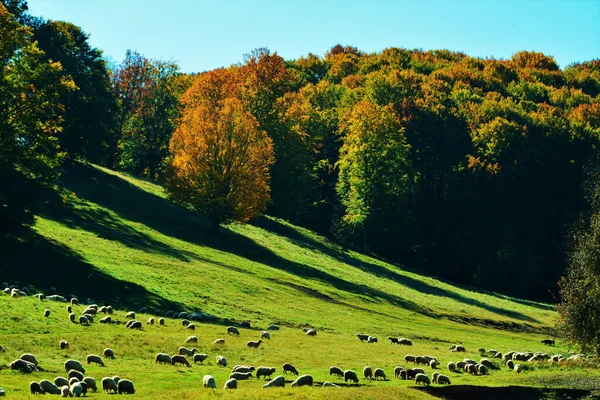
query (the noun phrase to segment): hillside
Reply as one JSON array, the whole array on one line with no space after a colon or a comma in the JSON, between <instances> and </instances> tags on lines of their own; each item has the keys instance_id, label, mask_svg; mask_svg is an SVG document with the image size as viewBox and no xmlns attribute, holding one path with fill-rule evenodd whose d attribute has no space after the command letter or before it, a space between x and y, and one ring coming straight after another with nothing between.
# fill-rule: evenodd
<instances>
[{"instance_id":1,"label":"hillside","mask_svg":"<svg viewBox=\"0 0 600 400\"><path fill-rule=\"evenodd\" d=\"M251 330L224 352L232 364L279 365L287 359L325 380L329 366L338 363L358 371L368 362L385 368L394 394L427 396L408 388L412 382L393 380L392 367L401 363L405 354L434 354L444 364L461 357L446 350L451 343L461 343L469 350L468 357L477 358L476 348L546 350L539 340L552 335L556 314L553 306L455 286L344 248L307 230L267 217L251 225L232 225L216 236L202 219L166 201L160 186L96 166L72 163L66 167L60 182L67 194L48 205L29 234L2 245L3 260L0 281L16 282L46 293L52 285L62 294L72 294L123 309L178 310L206 313L206 321L196 331L205 350L213 356L216 350L206 344L226 333L222 325L247 321L258 328L276 323L283 327L277 348L275 339L254 353L247 353L244 343L259 334ZM81 360L89 352L102 352L86 339L121 347L136 374L140 394L151 397L170 385L154 380L154 372L168 380L167 372L155 366L150 374L143 365L168 343L174 353L188 333L173 320L163 333L147 328L146 332L132 334L136 339L132 342L120 326L105 327L95 324L88 328L65 323L63 305L51 304L52 318L40 321L42 306L36 300L0 298L0 344L12 350L1 356L0 363L7 364L25 350L44 355L56 372L64 357L54 357L57 340L67 336L72 344L85 337L87 342L70 350ZM516 375L506 370L489 377L453 376L455 383L471 385L575 388L575 381L567 377L585 375L581 370L566 368L558 376L555 370L540 368L536 373ZM0 371L0 386L25 390L30 378L11 371ZM181 398L198 395L202 375L185 370L180 382L192 382L195 392L182 389ZM387 336L410 337L415 343L414 348L390 347ZM380 343L372 346L361 343L353 336L362 331L379 336ZM385 397L371 381L360 393L360 398ZM594 369L591 380L582 385L587 389L599 390L598 372ZM320 332L316 338L307 338L297 327L312 326ZM217 384L221 388L227 373L216 371ZM566 354L569 348L560 343L552 351ZM317 392L303 392L305 396L318 397ZM95 378L103 376L104 370L96 369ZM118 370L132 372L121 363Z\"/></svg>"}]
</instances>

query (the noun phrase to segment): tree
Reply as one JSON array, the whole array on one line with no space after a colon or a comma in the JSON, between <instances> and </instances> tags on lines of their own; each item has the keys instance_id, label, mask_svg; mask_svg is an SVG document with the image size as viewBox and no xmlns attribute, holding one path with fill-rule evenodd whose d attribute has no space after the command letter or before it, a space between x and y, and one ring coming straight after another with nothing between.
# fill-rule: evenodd
<instances>
[{"instance_id":1,"label":"tree","mask_svg":"<svg viewBox=\"0 0 600 400\"><path fill-rule=\"evenodd\" d=\"M408 159L409 146L406 142L402 128L391 106L381 107L363 99L356 105L348 122L347 131L340 153L339 166L339 179L337 190L345 211L342 219L346 224L361 229L363 236L363 245L365 252L370 250L369 235L384 227L395 228L400 220L396 217L402 213L410 191L413 178Z\"/></svg>"},{"instance_id":2,"label":"tree","mask_svg":"<svg viewBox=\"0 0 600 400\"><path fill-rule=\"evenodd\" d=\"M33 222L33 214L43 199L43 195L59 175L63 154L60 152L56 136L60 131L62 108L58 102L60 97L75 88L73 81L62 73L62 68L60 62L46 62L42 60L43 54L32 40L31 29L22 25L9 13L4 5L0 4L0 232L7 233Z\"/></svg>"},{"instance_id":3,"label":"tree","mask_svg":"<svg viewBox=\"0 0 600 400\"><path fill-rule=\"evenodd\" d=\"M172 137L170 147L174 158L166 174L166 189L171 200L188 206L196 212L210 219L215 229L221 224L234 221L245 222L260 215L265 209L270 196L269 177L269 169L273 161L273 148L272 141L265 132L260 130L257 121L243 106L239 99L228 98L221 101L218 107L211 107L207 101L188 105L184 112L180 124Z\"/></svg>"},{"instance_id":4,"label":"tree","mask_svg":"<svg viewBox=\"0 0 600 400\"><path fill-rule=\"evenodd\" d=\"M89 37L81 28L68 22L41 20L34 24L34 38L44 53L43 60L60 62L63 68L62 75L72 77L78 90L59 99L65 110L63 129L59 137L60 147L72 157L77 157L112 167L117 133L116 119L117 105L111 86L110 77L105 61L102 57L102 51L91 46L88 41Z\"/></svg>"},{"instance_id":5,"label":"tree","mask_svg":"<svg viewBox=\"0 0 600 400\"><path fill-rule=\"evenodd\" d=\"M567 340L580 346L584 352L590 351L600 355L600 179L596 174L590 193L591 212L583 217L575 233L567 276L560 281L561 293L561 303L558 307L559 315L559 328Z\"/></svg>"}]
</instances>

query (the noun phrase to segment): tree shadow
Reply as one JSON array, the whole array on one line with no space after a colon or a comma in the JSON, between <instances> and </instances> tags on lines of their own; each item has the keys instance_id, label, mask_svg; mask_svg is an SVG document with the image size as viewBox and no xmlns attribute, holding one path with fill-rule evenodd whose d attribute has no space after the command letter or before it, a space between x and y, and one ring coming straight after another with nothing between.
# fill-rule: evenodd
<instances>
[{"instance_id":1,"label":"tree shadow","mask_svg":"<svg viewBox=\"0 0 600 400\"><path fill-rule=\"evenodd\" d=\"M598 398L597 396L592 397L589 390L565 388L544 388L517 386L497 387L492 387L469 385L451 385L447 386L437 387L431 386L414 388L436 397L451 400L455 399L476 400L536 400L541 399L572 400L586 398Z\"/></svg>"},{"instance_id":2,"label":"tree shadow","mask_svg":"<svg viewBox=\"0 0 600 400\"><path fill-rule=\"evenodd\" d=\"M184 309L184 305L171 301L149 291L143 287L134 283L117 279L100 271L66 246L44 237L33 231L24 231L18 238L9 237L0 242L0 250L3 260L0 270L1 279L33 286L39 290L48 293L49 288L53 286L57 289L57 293L67 297L73 294L85 298L90 297L103 302L109 303L116 307L121 308L137 309L143 306L150 308L179 310Z\"/></svg>"},{"instance_id":3,"label":"tree shadow","mask_svg":"<svg viewBox=\"0 0 600 400\"><path fill-rule=\"evenodd\" d=\"M336 249L334 246L329 246L302 234L296 230L280 222L270 218L262 218L252 223L256 226L277 234L284 236L293 243L299 246L308 248L319 252L346 264L350 265L370 274L393 281L413 289L419 292L437 296L450 298L461 303L481 308L496 314L522 321L533 322L538 322L537 320L529 316L519 312L491 305L478 300L466 297L456 292L444 289L404 275L400 274L378 265L360 260L350 256L340 247ZM500 298L505 298L505 296L501 296L490 293L488 295Z\"/></svg>"}]
</instances>

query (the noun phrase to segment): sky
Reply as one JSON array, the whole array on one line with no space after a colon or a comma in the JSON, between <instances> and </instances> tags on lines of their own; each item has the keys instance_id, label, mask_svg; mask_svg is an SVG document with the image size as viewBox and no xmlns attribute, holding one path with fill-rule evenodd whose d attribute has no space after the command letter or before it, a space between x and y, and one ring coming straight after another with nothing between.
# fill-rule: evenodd
<instances>
[{"instance_id":1,"label":"sky","mask_svg":"<svg viewBox=\"0 0 600 400\"><path fill-rule=\"evenodd\" d=\"M103 51L108 58L118 62L123 59L127 49L136 50L148 57L176 61L183 72L200 72L241 62L244 54L263 46L287 59L296 59L311 53L322 56L335 44L352 45L366 52L378 52L389 47L432 49L447 49L478 57L508 58L520 50L537 51L553 56L560 66L600 58L600 0L500 0L408 0L368 1L350 0L324 1L264 0L260 1L240 0L209 1L204 0L28 0L30 14L56 20L68 21L79 26L90 35L90 43Z\"/></svg>"}]
</instances>

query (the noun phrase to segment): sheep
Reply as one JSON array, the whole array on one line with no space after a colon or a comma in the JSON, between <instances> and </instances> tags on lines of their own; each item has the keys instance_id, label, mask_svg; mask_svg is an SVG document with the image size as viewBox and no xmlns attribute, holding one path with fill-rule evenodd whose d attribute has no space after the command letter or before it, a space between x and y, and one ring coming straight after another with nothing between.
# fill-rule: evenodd
<instances>
[{"instance_id":1,"label":"sheep","mask_svg":"<svg viewBox=\"0 0 600 400\"><path fill-rule=\"evenodd\" d=\"M515 373L520 374L521 370L522 370L522 366L519 364L515 365L514 366L514 372L517 372Z\"/></svg>"},{"instance_id":2,"label":"sheep","mask_svg":"<svg viewBox=\"0 0 600 400\"><path fill-rule=\"evenodd\" d=\"M89 321L87 317L88 316L83 315L79 317L79 323L82 325L89 325Z\"/></svg>"},{"instance_id":3,"label":"sheep","mask_svg":"<svg viewBox=\"0 0 600 400\"><path fill-rule=\"evenodd\" d=\"M268 377L270 380L271 375L275 373L276 372L276 368L267 367L261 366L256 369L256 377L258 380L261 376Z\"/></svg>"},{"instance_id":4,"label":"sheep","mask_svg":"<svg viewBox=\"0 0 600 400\"><path fill-rule=\"evenodd\" d=\"M512 370L512 368L513 370L515 365L513 361L514 360L507 360L505 366L506 364L506 367Z\"/></svg>"},{"instance_id":5,"label":"sheep","mask_svg":"<svg viewBox=\"0 0 600 400\"><path fill-rule=\"evenodd\" d=\"M358 334L356 335L361 342L367 341L367 339L368 339L370 335L364 334Z\"/></svg>"},{"instance_id":6,"label":"sheep","mask_svg":"<svg viewBox=\"0 0 600 400\"><path fill-rule=\"evenodd\" d=\"M165 324L165 319L163 318L159 318L158 323L159 321L159 325L164 326Z\"/></svg>"},{"instance_id":7,"label":"sheep","mask_svg":"<svg viewBox=\"0 0 600 400\"><path fill-rule=\"evenodd\" d=\"M65 372L68 372L70 370L76 370L82 373L83 374L85 374L85 370L81 363L77 360L70 359L66 361L65 361L64 365L65 369Z\"/></svg>"},{"instance_id":8,"label":"sheep","mask_svg":"<svg viewBox=\"0 0 600 400\"><path fill-rule=\"evenodd\" d=\"M353 381L354 383L358 383L359 381L358 376L357 378L356 372L350 370L346 370L344 373L344 381L346 382L349 380Z\"/></svg>"},{"instance_id":9,"label":"sheep","mask_svg":"<svg viewBox=\"0 0 600 400\"><path fill-rule=\"evenodd\" d=\"M429 365L432 369L436 369L438 365L439 366L440 365L439 361L438 361L434 359L432 359L431 361L430 359Z\"/></svg>"},{"instance_id":10,"label":"sheep","mask_svg":"<svg viewBox=\"0 0 600 400\"><path fill-rule=\"evenodd\" d=\"M500 352L495 352L497 353L493 355L493 358L503 358L503 354Z\"/></svg>"},{"instance_id":11,"label":"sheep","mask_svg":"<svg viewBox=\"0 0 600 400\"><path fill-rule=\"evenodd\" d=\"M404 358L405 361L407 362L411 362L416 363L416 356L410 355L406 355Z\"/></svg>"},{"instance_id":12,"label":"sheep","mask_svg":"<svg viewBox=\"0 0 600 400\"><path fill-rule=\"evenodd\" d=\"M498 369L496 365L493 362L486 358L482 358L479 363L485 366L489 369L496 370L494 369Z\"/></svg>"},{"instance_id":13,"label":"sheep","mask_svg":"<svg viewBox=\"0 0 600 400\"><path fill-rule=\"evenodd\" d=\"M236 365L232 370L232 372L240 372L244 373L256 371L254 366L248 366Z\"/></svg>"},{"instance_id":14,"label":"sheep","mask_svg":"<svg viewBox=\"0 0 600 400\"><path fill-rule=\"evenodd\" d=\"M135 321L130 325L129 329L134 329L141 330L142 328L142 323L139 321Z\"/></svg>"},{"instance_id":15,"label":"sheep","mask_svg":"<svg viewBox=\"0 0 600 400\"><path fill-rule=\"evenodd\" d=\"M291 383L291 387L302 386L312 386L313 384L313 378L311 375L305 374L306 375L299 376L295 381Z\"/></svg>"},{"instance_id":16,"label":"sheep","mask_svg":"<svg viewBox=\"0 0 600 400\"><path fill-rule=\"evenodd\" d=\"M477 364L477 362L471 359L467 358L463 359L463 361L467 364Z\"/></svg>"},{"instance_id":17,"label":"sheep","mask_svg":"<svg viewBox=\"0 0 600 400\"><path fill-rule=\"evenodd\" d=\"M409 339L403 338L399 338L399 340L398 340L400 345L404 345L411 346L413 345L411 340Z\"/></svg>"},{"instance_id":18,"label":"sheep","mask_svg":"<svg viewBox=\"0 0 600 400\"><path fill-rule=\"evenodd\" d=\"M98 312L100 312L104 314L105 314L109 311L107 311L107 306L101 306L98 310Z\"/></svg>"},{"instance_id":19,"label":"sheep","mask_svg":"<svg viewBox=\"0 0 600 400\"><path fill-rule=\"evenodd\" d=\"M36 357L33 354L25 353L20 356L20 359L27 361L34 364L34 365L38 366L38 362Z\"/></svg>"},{"instance_id":20,"label":"sheep","mask_svg":"<svg viewBox=\"0 0 600 400\"><path fill-rule=\"evenodd\" d=\"M130 311L126 313L125 318L130 319L135 319L136 317L136 313L132 311Z\"/></svg>"},{"instance_id":21,"label":"sheep","mask_svg":"<svg viewBox=\"0 0 600 400\"><path fill-rule=\"evenodd\" d=\"M169 354L163 353L157 353L155 357L155 363L172 364L171 356Z\"/></svg>"},{"instance_id":22,"label":"sheep","mask_svg":"<svg viewBox=\"0 0 600 400\"><path fill-rule=\"evenodd\" d=\"M191 324L191 323L185 328L188 330L195 330L196 327L195 324Z\"/></svg>"},{"instance_id":23,"label":"sheep","mask_svg":"<svg viewBox=\"0 0 600 400\"><path fill-rule=\"evenodd\" d=\"M449 362L447 365L448 370L451 372L455 372L456 370L456 364L453 362Z\"/></svg>"},{"instance_id":24,"label":"sheep","mask_svg":"<svg viewBox=\"0 0 600 400\"><path fill-rule=\"evenodd\" d=\"M269 330L278 330L280 329L278 325L271 325L266 329Z\"/></svg>"},{"instance_id":25,"label":"sheep","mask_svg":"<svg viewBox=\"0 0 600 400\"><path fill-rule=\"evenodd\" d=\"M85 377L83 380L84 383L86 383L87 387L93 391L94 392L98 391L97 390L97 386L96 381L94 378L90 377Z\"/></svg>"},{"instance_id":26,"label":"sheep","mask_svg":"<svg viewBox=\"0 0 600 400\"><path fill-rule=\"evenodd\" d=\"M456 345L452 351L455 352L466 352L466 348L464 346L460 345Z\"/></svg>"},{"instance_id":27,"label":"sheep","mask_svg":"<svg viewBox=\"0 0 600 400\"><path fill-rule=\"evenodd\" d=\"M85 309L82 314L89 314L93 316L96 315L97 311L97 309L88 307L88 308Z\"/></svg>"},{"instance_id":28,"label":"sheep","mask_svg":"<svg viewBox=\"0 0 600 400\"><path fill-rule=\"evenodd\" d=\"M112 392L116 394L118 389L117 383L112 378L108 377L105 377L101 380L102 390L107 392L108 393Z\"/></svg>"},{"instance_id":29,"label":"sheep","mask_svg":"<svg viewBox=\"0 0 600 400\"><path fill-rule=\"evenodd\" d=\"M261 331L260 336L261 339L265 339L270 340L270 333L266 331Z\"/></svg>"},{"instance_id":30,"label":"sheep","mask_svg":"<svg viewBox=\"0 0 600 400\"><path fill-rule=\"evenodd\" d=\"M201 354L194 354L193 357L193 362L202 364L204 360L205 360L208 358L208 354L203 353Z\"/></svg>"},{"instance_id":31,"label":"sheep","mask_svg":"<svg viewBox=\"0 0 600 400\"><path fill-rule=\"evenodd\" d=\"M477 366L477 364L467 364L465 367L465 371L473 375L477 375L477 374L479 370Z\"/></svg>"},{"instance_id":32,"label":"sheep","mask_svg":"<svg viewBox=\"0 0 600 400\"><path fill-rule=\"evenodd\" d=\"M283 372L287 374L289 372L293 374L294 375L298 376L299 374L297 370L292 364L286 363L282 365L282 368Z\"/></svg>"},{"instance_id":33,"label":"sheep","mask_svg":"<svg viewBox=\"0 0 600 400\"><path fill-rule=\"evenodd\" d=\"M237 380L232 378L230 378L230 379L226 381L224 385L224 389L237 389Z\"/></svg>"},{"instance_id":34,"label":"sheep","mask_svg":"<svg viewBox=\"0 0 600 400\"><path fill-rule=\"evenodd\" d=\"M188 349L185 347L179 347L178 352L179 355L193 356L197 351L197 349L196 348Z\"/></svg>"},{"instance_id":35,"label":"sheep","mask_svg":"<svg viewBox=\"0 0 600 400\"><path fill-rule=\"evenodd\" d=\"M112 319L111 316L106 316L102 318L98 321L102 324L108 324L112 323Z\"/></svg>"},{"instance_id":36,"label":"sheep","mask_svg":"<svg viewBox=\"0 0 600 400\"><path fill-rule=\"evenodd\" d=\"M425 365L429 365L429 363L426 357L420 356L416 356L415 359L415 364L419 365L421 364Z\"/></svg>"},{"instance_id":37,"label":"sheep","mask_svg":"<svg viewBox=\"0 0 600 400\"><path fill-rule=\"evenodd\" d=\"M61 340L59 343L59 349L63 350L64 349L68 349L69 347L69 343L65 340Z\"/></svg>"},{"instance_id":38,"label":"sheep","mask_svg":"<svg viewBox=\"0 0 600 400\"><path fill-rule=\"evenodd\" d=\"M555 339L545 339L541 341L542 344L547 345L554 346L555 344Z\"/></svg>"},{"instance_id":39,"label":"sheep","mask_svg":"<svg viewBox=\"0 0 600 400\"><path fill-rule=\"evenodd\" d=\"M74 382L70 387L70 397L81 397L83 391L83 387L80 382Z\"/></svg>"},{"instance_id":40,"label":"sheep","mask_svg":"<svg viewBox=\"0 0 600 400\"><path fill-rule=\"evenodd\" d=\"M216 385L214 377L213 377L210 375L205 375L203 378L203 384L204 388L211 388L216 389Z\"/></svg>"},{"instance_id":41,"label":"sheep","mask_svg":"<svg viewBox=\"0 0 600 400\"><path fill-rule=\"evenodd\" d=\"M379 368L378 368L374 370L374 378L377 380L381 378L381 379L386 380L386 375L383 369Z\"/></svg>"},{"instance_id":42,"label":"sheep","mask_svg":"<svg viewBox=\"0 0 600 400\"><path fill-rule=\"evenodd\" d=\"M465 365L466 365L468 364L463 361L460 361L456 363L456 368L459 370L464 370Z\"/></svg>"},{"instance_id":43,"label":"sheep","mask_svg":"<svg viewBox=\"0 0 600 400\"><path fill-rule=\"evenodd\" d=\"M512 360L512 358L515 352L513 351L512 351L504 354L502 358L505 362L509 360Z\"/></svg>"},{"instance_id":44,"label":"sheep","mask_svg":"<svg viewBox=\"0 0 600 400\"><path fill-rule=\"evenodd\" d=\"M172 355L171 358L171 364L174 365L177 363L184 365L188 366L186 367L191 367L190 363L189 362L185 356L179 355Z\"/></svg>"},{"instance_id":45,"label":"sheep","mask_svg":"<svg viewBox=\"0 0 600 400\"><path fill-rule=\"evenodd\" d=\"M369 336L368 340L367 338L367 343L378 343L378 338L373 336Z\"/></svg>"},{"instance_id":46,"label":"sheep","mask_svg":"<svg viewBox=\"0 0 600 400\"><path fill-rule=\"evenodd\" d=\"M220 338L213 341L213 345L218 345L220 346L225 344L225 339L221 338Z\"/></svg>"},{"instance_id":47,"label":"sheep","mask_svg":"<svg viewBox=\"0 0 600 400\"><path fill-rule=\"evenodd\" d=\"M388 340L390 340L390 344L399 344L398 338L396 337L388 337Z\"/></svg>"},{"instance_id":48,"label":"sheep","mask_svg":"<svg viewBox=\"0 0 600 400\"><path fill-rule=\"evenodd\" d=\"M444 375L439 375L437 378L437 383L441 385L450 385L451 383L451 382L448 376Z\"/></svg>"},{"instance_id":49,"label":"sheep","mask_svg":"<svg viewBox=\"0 0 600 400\"><path fill-rule=\"evenodd\" d=\"M135 389L132 381L125 379L120 379L117 384L118 388L118 394L135 394Z\"/></svg>"},{"instance_id":50,"label":"sheep","mask_svg":"<svg viewBox=\"0 0 600 400\"><path fill-rule=\"evenodd\" d=\"M480 353L486 353L486 349L484 348L479 348L478 351Z\"/></svg>"},{"instance_id":51,"label":"sheep","mask_svg":"<svg viewBox=\"0 0 600 400\"><path fill-rule=\"evenodd\" d=\"M225 357L219 355L219 356L216 357L216 364L221 367L226 367L227 365L227 361Z\"/></svg>"},{"instance_id":52,"label":"sheep","mask_svg":"<svg viewBox=\"0 0 600 400\"><path fill-rule=\"evenodd\" d=\"M111 359L115 359L115 354L113 349L109 348L105 348L103 351L103 357L105 357Z\"/></svg>"},{"instance_id":53,"label":"sheep","mask_svg":"<svg viewBox=\"0 0 600 400\"><path fill-rule=\"evenodd\" d=\"M340 386L330 382L326 381L327 382L323 382L322 387L334 387L339 388Z\"/></svg>"},{"instance_id":54,"label":"sheep","mask_svg":"<svg viewBox=\"0 0 600 400\"><path fill-rule=\"evenodd\" d=\"M543 354L535 354L530 358L527 360L528 362L541 361L545 361L549 359L549 355L547 354L541 353Z\"/></svg>"},{"instance_id":55,"label":"sheep","mask_svg":"<svg viewBox=\"0 0 600 400\"><path fill-rule=\"evenodd\" d=\"M184 342L185 344L192 343L197 344L198 342L198 338L195 336L189 336Z\"/></svg>"},{"instance_id":56,"label":"sheep","mask_svg":"<svg viewBox=\"0 0 600 400\"><path fill-rule=\"evenodd\" d=\"M59 388L63 386L68 385L68 381L66 378L62 377L56 377L54 380L54 384Z\"/></svg>"},{"instance_id":57,"label":"sheep","mask_svg":"<svg viewBox=\"0 0 600 400\"><path fill-rule=\"evenodd\" d=\"M181 322L182 326L187 327L190 323L190 321L186 319L183 319Z\"/></svg>"},{"instance_id":58,"label":"sheep","mask_svg":"<svg viewBox=\"0 0 600 400\"><path fill-rule=\"evenodd\" d=\"M51 312L49 309L45 309L44 313L44 317L49 317Z\"/></svg>"},{"instance_id":59,"label":"sheep","mask_svg":"<svg viewBox=\"0 0 600 400\"><path fill-rule=\"evenodd\" d=\"M30 388L30 392L32 395L35 394L45 394L45 392L43 388L41 387L40 383L36 382L37 381L32 381L29 386Z\"/></svg>"},{"instance_id":60,"label":"sheep","mask_svg":"<svg viewBox=\"0 0 600 400\"><path fill-rule=\"evenodd\" d=\"M69 386L67 385L65 385L61 387L61 393L62 397L68 397L70 394Z\"/></svg>"},{"instance_id":61,"label":"sheep","mask_svg":"<svg viewBox=\"0 0 600 400\"><path fill-rule=\"evenodd\" d=\"M396 366L394 369L394 377L399 379L401 371L405 370L404 369L404 368L400 366Z\"/></svg>"},{"instance_id":62,"label":"sheep","mask_svg":"<svg viewBox=\"0 0 600 400\"><path fill-rule=\"evenodd\" d=\"M75 383L80 382L80 381L81 380L76 377L71 377L68 382L69 386L70 386Z\"/></svg>"},{"instance_id":63,"label":"sheep","mask_svg":"<svg viewBox=\"0 0 600 400\"><path fill-rule=\"evenodd\" d=\"M437 383L437 377L441 374L438 372L434 372L433 371L431 380L433 383Z\"/></svg>"},{"instance_id":64,"label":"sheep","mask_svg":"<svg viewBox=\"0 0 600 400\"><path fill-rule=\"evenodd\" d=\"M34 372L39 370L36 365L28 361L20 359L18 359L12 362L11 362L9 366L11 370L17 370L24 373L29 373Z\"/></svg>"},{"instance_id":65,"label":"sheep","mask_svg":"<svg viewBox=\"0 0 600 400\"><path fill-rule=\"evenodd\" d=\"M247 347L250 348L258 348L262 342L262 340L257 340L259 341L248 341L247 343Z\"/></svg>"},{"instance_id":66,"label":"sheep","mask_svg":"<svg viewBox=\"0 0 600 400\"><path fill-rule=\"evenodd\" d=\"M372 379L373 377L373 371L371 367L369 366L365 366L363 369L364 380L365 379Z\"/></svg>"},{"instance_id":67,"label":"sheep","mask_svg":"<svg viewBox=\"0 0 600 400\"><path fill-rule=\"evenodd\" d=\"M60 388L56 385L48 380L40 380L39 384L45 393L53 394L57 395L61 394Z\"/></svg>"},{"instance_id":68,"label":"sheep","mask_svg":"<svg viewBox=\"0 0 600 400\"><path fill-rule=\"evenodd\" d=\"M423 369L419 368L414 368L406 371L406 375L408 379L413 379L419 374L423 374L425 373Z\"/></svg>"},{"instance_id":69,"label":"sheep","mask_svg":"<svg viewBox=\"0 0 600 400\"><path fill-rule=\"evenodd\" d=\"M487 369L486 365L481 364L477 364L477 371L482 375L486 375L488 372L488 367Z\"/></svg>"},{"instance_id":70,"label":"sheep","mask_svg":"<svg viewBox=\"0 0 600 400\"><path fill-rule=\"evenodd\" d=\"M228 335L234 335L239 336L240 334L239 330L237 327L233 326L228 326L226 329Z\"/></svg>"},{"instance_id":71,"label":"sheep","mask_svg":"<svg viewBox=\"0 0 600 400\"><path fill-rule=\"evenodd\" d=\"M415 376L415 384L423 384L427 386L429 386L431 383L430 378L426 375L424 373L420 373Z\"/></svg>"},{"instance_id":72,"label":"sheep","mask_svg":"<svg viewBox=\"0 0 600 400\"><path fill-rule=\"evenodd\" d=\"M76 315L75 314L71 312L69 315L69 320L73 323L75 323L76 317ZM87 319L86 320L87 322Z\"/></svg>"},{"instance_id":73,"label":"sheep","mask_svg":"<svg viewBox=\"0 0 600 400\"><path fill-rule=\"evenodd\" d=\"M87 362L88 366L90 363L95 363L103 367L105 367L105 365L101 357L97 355L91 354L87 356Z\"/></svg>"},{"instance_id":74,"label":"sheep","mask_svg":"<svg viewBox=\"0 0 600 400\"><path fill-rule=\"evenodd\" d=\"M315 336L317 335L317 331L314 329L311 329L307 330L305 334L308 336Z\"/></svg>"},{"instance_id":75,"label":"sheep","mask_svg":"<svg viewBox=\"0 0 600 400\"><path fill-rule=\"evenodd\" d=\"M336 366L332 366L329 368L329 372L330 376L333 375L339 376L342 377L344 376L344 372L338 367Z\"/></svg>"},{"instance_id":76,"label":"sheep","mask_svg":"<svg viewBox=\"0 0 600 400\"><path fill-rule=\"evenodd\" d=\"M46 296L46 299L54 301L57 301L65 303L67 302L67 299L65 297L58 295L48 295L50 296Z\"/></svg>"},{"instance_id":77,"label":"sheep","mask_svg":"<svg viewBox=\"0 0 600 400\"><path fill-rule=\"evenodd\" d=\"M151 317L151 319L150 317L146 323L146 325L154 325L155 321L154 318Z\"/></svg>"},{"instance_id":78,"label":"sheep","mask_svg":"<svg viewBox=\"0 0 600 400\"><path fill-rule=\"evenodd\" d=\"M230 379L243 380L247 380L252 377L252 372L232 372L229 377Z\"/></svg>"},{"instance_id":79,"label":"sheep","mask_svg":"<svg viewBox=\"0 0 600 400\"><path fill-rule=\"evenodd\" d=\"M89 323L93 323L94 321L94 317L90 314L86 313L82 315L85 317L86 317Z\"/></svg>"},{"instance_id":80,"label":"sheep","mask_svg":"<svg viewBox=\"0 0 600 400\"><path fill-rule=\"evenodd\" d=\"M285 377L281 375L280 375L271 380L264 385L263 384L263 388L280 387L285 387Z\"/></svg>"}]
</instances>

